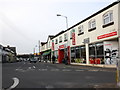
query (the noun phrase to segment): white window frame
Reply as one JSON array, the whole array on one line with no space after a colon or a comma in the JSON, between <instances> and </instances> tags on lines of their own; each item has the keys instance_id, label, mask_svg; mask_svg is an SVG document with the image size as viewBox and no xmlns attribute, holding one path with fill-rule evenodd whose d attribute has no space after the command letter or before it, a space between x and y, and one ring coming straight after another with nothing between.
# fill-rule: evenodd
<instances>
[{"instance_id":1,"label":"white window frame","mask_svg":"<svg viewBox=\"0 0 120 90\"><path fill-rule=\"evenodd\" d=\"M80 25L78 28L78 34L80 34L84 32L83 29L83 25Z\"/></svg>"},{"instance_id":2,"label":"white window frame","mask_svg":"<svg viewBox=\"0 0 120 90\"><path fill-rule=\"evenodd\" d=\"M59 37L59 41L61 44L62 40L62 36Z\"/></svg>"},{"instance_id":3,"label":"white window frame","mask_svg":"<svg viewBox=\"0 0 120 90\"><path fill-rule=\"evenodd\" d=\"M89 29L95 28L96 26L96 21L97 20L93 19L89 21L88 25Z\"/></svg>"},{"instance_id":4,"label":"white window frame","mask_svg":"<svg viewBox=\"0 0 120 90\"><path fill-rule=\"evenodd\" d=\"M58 39L55 39L55 44L58 44Z\"/></svg>"},{"instance_id":5,"label":"white window frame","mask_svg":"<svg viewBox=\"0 0 120 90\"><path fill-rule=\"evenodd\" d=\"M49 49L50 47L50 40L49 42Z\"/></svg>"},{"instance_id":6,"label":"white window frame","mask_svg":"<svg viewBox=\"0 0 120 90\"><path fill-rule=\"evenodd\" d=\"M103 15L103 24L105 25L110 23L113 22L113 11L111 10L107 12Z\"/></svg>"},{"instance_id":7,"label":"white window frame","mask_svg":"<svg viewBox=\"0 0 120 90\"><path fill-rule=\"evenodd\" d=\"M68 36L66 32L64 35L64 40L68 40L68 37L66 36Z\"/></svg>"},{"instance_id":8,"label":"white window frame","mask_svg":"<svg viewBox=\"0 0 120 90\"><path fill-rule=\"evenodd\" d=\"M71 29L70 34L70 38L72 38L73 29L72 31Z\"/></svg>"}]
</instances>

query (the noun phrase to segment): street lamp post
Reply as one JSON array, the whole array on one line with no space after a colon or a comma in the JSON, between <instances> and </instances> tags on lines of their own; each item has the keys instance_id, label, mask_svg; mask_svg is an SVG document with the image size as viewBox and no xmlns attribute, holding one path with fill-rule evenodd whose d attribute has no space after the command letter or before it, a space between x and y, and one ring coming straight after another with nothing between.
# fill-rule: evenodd
<instances>
[{"instance_id":1,"label":"street lamp post","mask_svg":"<svg viewBox=\"0 0 120 90\"><path fill-rule=\"evenodd\" d=\"M36 50L35 50L37 46L36 44L33 50L34 57L36 53Z\"/></svg>"},{"instance_id":2,"label":"street lamp post","mask_svg":"<svg viewBox=\"0 0 120 90\"><path fill-rule=\"evenodd\" d=\"M60 14L57 14L57 16L65 17L66 19L66 29L68 29L68 21L67 16L64 16Z\"/></svg>"},{"instance_id":3,"label":"street lamp post","mask_svg":"<svg viewBox=\"0 0 120 90\"><path fill-rule=\"evenodd\" d=\"M68 28L68 21L67 16L61 15L62 14L57 14L57 16L60 16L66 18L66 31ZM65 53L64 57L66 57L67 54L68 56L68 48L67 50L68 46L68 39L67 41L67 45L65 45L66 51L64 48ZM68 35L68 34L67 33L67 35Z\"/></svg>"},{"instance_id":4,"label":"street lamp post","mask_svg":"<svg viewBox=\"0 0 120 90\"><path fill-rule=\"evenodd\" d=\"M40 50L40 39L38 42L39 46L38 44L39 48L39 61L41 59Z\"/></svg>"}]
</instances>

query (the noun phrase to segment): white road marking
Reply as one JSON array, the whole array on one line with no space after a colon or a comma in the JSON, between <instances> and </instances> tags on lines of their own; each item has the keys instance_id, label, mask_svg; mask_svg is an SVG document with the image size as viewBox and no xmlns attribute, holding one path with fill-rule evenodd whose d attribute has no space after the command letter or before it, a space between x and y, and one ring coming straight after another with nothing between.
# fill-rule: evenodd
<instances>
[{"instance_id":1,"label":"white road marking","mask_svg":"<svg viewBox=\"0 0 120 90\"><path fill-rule=\"evenodd\" d=\"M92 79L94 77L90 76L87 76L84 78L88 79Z\"/></svg>"},{"instance_id":2,"label":"white road marking","mask_svg":"<svg viewBox=\"0 0 120 90\"><path fill-rule=\"evenodd\" d=\"M39 71L47 71L47 69L39 69Z\"/></svg>"},{"instance_id":3,"label":"white road marking","mask_svg":"<svg viewBox=\"0 0 120 90\"><path fill-rule=\"evenodd\" d=\"M66 69L61 70L64 71L70 71L72 70Z\"/></svg>"},{"instance_id":4,"label":"white road marking","mask_svg":"<svg viewBox=\"0 0 120 90\"><path fill-rule=\"evenodd\" d=\"M92 71L97 72L99 70L91 70L93 69L87 71Z\"/></svg>"},{"instance_id":5,"label":"white road marking","mask_svg":"<svg viewBox=\"0 0 120 90\"><path fill-rule=\"evenodd\" d=\"M16 87L19 83L19 79L15 77L11 79L15 80L14 81L13 85L6 90L10 90Z\"/></svg>"},{"instance_id":6,"label":"white road marking","mask_svg":"<svg viewBox=\"0 0 120 90\"><path fill-rule=\"evenodd\" d=\"M55 88L52 86L48 85L44 88Z\"/></svg>"},{"instance_id":7,"label":"white road marking","mask_svg":"<svg viewBox=\"0 0 120 90\"><path fill-rule=\"evenodd\" d=\"M59 69L51 69L51 71L59 71Z\"/></svg>"},{"instance_id":8,"label":"white road marking","mask_svg":"<svg viewBox=\"0 0 120 90\"><path fill-rule=\"evenodd\" d=\"M31 67L28 67L28 69L31 69Z\"/></svg>"},{"instance_id":9,"label":"white road marking","mask_svg":"<svg viewBox=\"0 0 120 90\"><path fill-rule=\"evenodd\" d=\"M22 71L24 69L14 69L17 71Z\"/></svg>"},{"instance_id":10,"label":"white road marking","mask_svg":"<svg viewBox=\"0 0 120 90\"><path fill-rule=\"evenodd\" d=\"M34 65L33 68L36 68Z\"/></svg>"},{"instance_id":11,"label":"white road marking","mask_svg":"<svg viewBox=\"0 0 120 90\"><path fill-rule=\"evenodd\" d=\"M85 71L83 70L74 70L77 71Z\"/></svg>"}]
</instances>

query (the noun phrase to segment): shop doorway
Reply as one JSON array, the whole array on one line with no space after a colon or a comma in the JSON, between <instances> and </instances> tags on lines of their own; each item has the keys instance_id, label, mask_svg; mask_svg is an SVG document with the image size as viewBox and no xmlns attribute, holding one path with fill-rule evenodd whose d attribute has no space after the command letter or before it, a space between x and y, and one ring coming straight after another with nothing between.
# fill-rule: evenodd
<instances>
[{"instance_id":1,"label":"shop doorway","mask_svg":"<svg viewBox=\"0 0 120 90\"><path fill-rule=\"evenodd\" d=\"M61 63L62 63L62 61L64 58L64 49L58 49L58 62Z\"/></svg>"}]
</instances>

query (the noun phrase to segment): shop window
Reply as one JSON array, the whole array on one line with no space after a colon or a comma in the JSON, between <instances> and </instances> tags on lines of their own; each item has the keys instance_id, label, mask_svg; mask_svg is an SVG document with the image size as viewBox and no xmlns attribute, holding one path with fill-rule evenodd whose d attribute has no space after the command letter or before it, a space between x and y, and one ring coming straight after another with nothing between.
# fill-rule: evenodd
<instances>
[{"instance_id":1,"label":"shop window","mask_svg":"<svg viewBox=\"0 0 120 90\"><path fill-rule=\"evenodd\" d=\"M97 58L103 58L104 57L103 44L104 43L96 43L96 48L97 54Z\"/></svg>"},{"instance_id":2,"label":"shop window","mask_svg":"<svg viewBox=\"0 0 120 90\"><path fill-rule=\"evenodd\" d=\"M90 44L89 47L89 54L90 58L95 58L95 44Z\"/></svg>"},{"instance_id":3,"label":"shop window","mask_svg":"<svg viewBox=\"0 0 120 90\"><path fill-rule=\"evenodd\" d=\"M71 49L71 62L74 63L75 61L75 48L73 46Z\"/></svg>"},{"instance_id":4,"label":"shop window","mask_svg":"<svg viewBox=\"0 0 120 90\"><path fill-rule=\"evenodd\" d=\"M80 58L80 47L76 47L75 51L76 53L76 58Z\"/></svg>"},{"instance_id":5,"label":"shop window","mask_svg":"<svg viewBox=\"0 0 120 90\"><path fill-rule=\"evenodd\" d=\"M93 20L89 21L88 25L89 29L88 31L92 31L96 29L96 22L94 18Z\"/></svg>"},{"instance_id":6,"label":"shop window","mask_svg":"<svg viewBox=\"0 0 120 90\"><path fill-rule=\"evenodd\" d=\"M56 62L58 59L58 51L54 51L54 54L56 58Z\"/></svg>"},{"instance_id":7,"label":"shop window","mask_svg":"<svg viewBox=\"0 0 120 90\"><path fill-rule=\"evenodd\" d=\"M86 63L86 53L85 46L81 46L80 49L81 53L80 51L80 58L83 63Z\"/></svg>"},{"instance_id":8,"label":"shop window","mask_svg":"<svg viewBox=\"0 0 120 90\"><path fill-rule=\"evenodd\" d=\"M86 63L86 55L85 46L79 46L75 47L72 47L71 50L71 62L74 63Z\"/></svg>"},{"instance_id":9,"label":"shop window","mask_svg":"<svg viewBox=\"0 0 120 90\"><path fill-rule=\"evenodd\" d=\"M68 37L66 32L64 35L64 41L67 41Z\"/></svg>"},{"instance_id":10,"label":"shop window","mask_svg":"<svg viewBox=\"0 0 120 90\"><path fill-rule=\"evenodd\" d=\"M89 47L89 54L90 60L90 64L103 64L104 63L104 59L103 46L103 42L101 42L99 43L90 44Z\"/></svg>"},{"instance_id":11,"label":"shop window","mask_svg":"<svg viewBox=\"0 0 120 90\"><path fill-rule=\"evenodd\" d=\"M60 36L59 39L59 43L63 42L62 41L62 36Z\"/></svg>"},{"instance_id":12,"label":"shop window","mask_svg":"<svg viewBox=\"0 0 120 90\"><path fill-rule=\"evenodd\" d=\"M103 28L105 28L106 27L114 24L113 19L113 11L111 11L113 10L109 11L103 15Z\"/></svg>"},{"instance_id":13,"label":"shop window","mask_svg":"<svg viewBox=\"0 0 120 90\"><path fill-rule=\"evenodd\" d=\"M78 27L78 35L80 35L84 34L83 27L83 25L82 25Z\"/></svg>"}]
</instances>

